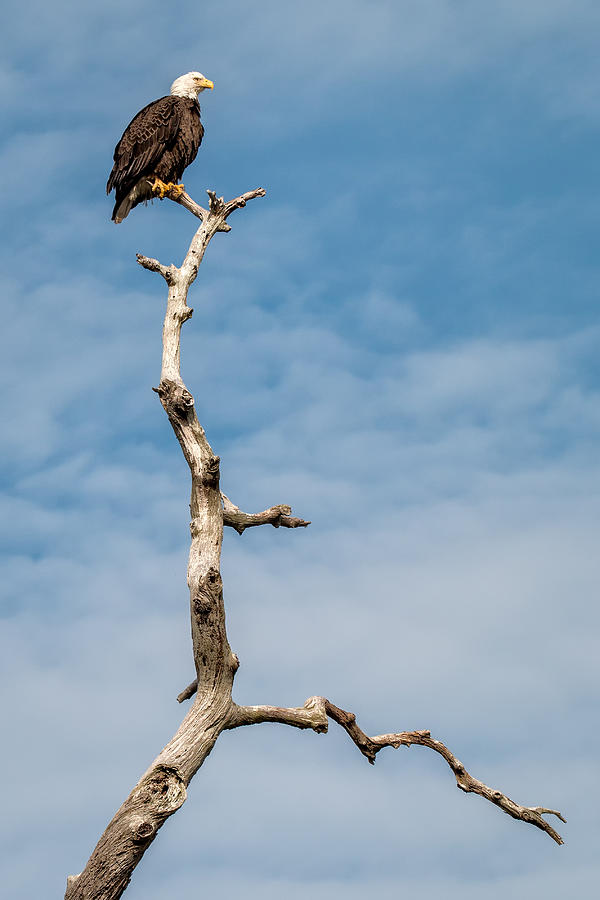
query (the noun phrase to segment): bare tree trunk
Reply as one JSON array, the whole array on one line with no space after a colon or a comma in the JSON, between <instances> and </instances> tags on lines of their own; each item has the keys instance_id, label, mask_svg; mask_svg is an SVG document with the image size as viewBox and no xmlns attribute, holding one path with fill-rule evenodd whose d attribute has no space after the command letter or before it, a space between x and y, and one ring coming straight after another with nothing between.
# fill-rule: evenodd
<instances>
[{"instance_id":1,"label":"bare tree trunk","mask_svg":"<svg viewBox=\"0 0 600 900\"><path fill-rule=\"evenodd\" d=\"M358 727L353 714L340 709L321 696L309 698L302 707L290 709L266 706L240 707L232 701L232 686L239 663L227 640L220 565L223 528L226 524L242 534L246 528L265 524L290 528L305 527L311 523L291 516L291 508L281 503L255 515L242 512L219 489L219 457L214 454L196 415L194 400L180 376L180 336L182 324L193 315L186 298L210 240L219 231L230 231L227 218L250 200L266 194L259 188L226 203L209 190L209 210L200 207L186 194L172 198L202 220L180 268L138 255L138 262L146 269L161 274L169 288L163 331L163 353L160 383L156 390L181 447L191 472L191 542L188 566L192 639L196 678L177 698L180 702L195 695L194 702L178 730L138 782L106 828L81 874L68 877L65 900L115 900L123 894L140 859L166 820L185 802L187 785L207 757L222 730L266 722L277 722L322 733L327 731L329 718L341 725L371 764L383 747L426 746L440 754L449 765L461 790L480 794L514 818L531 823L561 844L561 838L542 816L551 813L564 821L559 812L541 807L524 807L472 777L446 746L431 737L428 731L403 732L369 737Z\"/></svg>"}]
</instances>

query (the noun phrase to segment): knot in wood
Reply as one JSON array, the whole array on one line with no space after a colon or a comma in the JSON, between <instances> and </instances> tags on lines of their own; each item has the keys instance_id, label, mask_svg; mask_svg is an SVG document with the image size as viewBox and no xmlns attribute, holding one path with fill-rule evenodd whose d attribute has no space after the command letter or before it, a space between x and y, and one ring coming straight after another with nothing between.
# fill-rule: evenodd
<instances>
[{"instance_id":1,"label":"knot in wood","mask_svg":"<svg viewBox=\"0 0 600 900\"><path fill-rule=\"evenodd\" d=\"M185 415L194 404L194 399L191 393L185 388L180 388L176 396L172 397L171 405L174 410L181 415Z\"/></svg>"},{"instance_id":2,"label":"knot in wood","mask_svg":"<svg viewBox=\"0 0 600 900\"><path fill-rule=\"evenodd\" d=\"M152 819L162 822L168 816L177 810L185 801L187 794L184 782L180 775L174 768L158 765L137 785L132 794L132 800L140 811L144 809L151 810ZM143 817L140 821L147 822L147 816Z\"/></svg>"},{"instance_id":3,"label":"knot in wood","mask_svg":"<svg viewBox=\"0 0 600 900\"><path fill-rule=\"evenodd\" d=\"M207 616L213 609L218 608L219 603L222 596L222 581L220 573L215 567L211 567L204 576L198 579L194 593L192 604L192 610L201 620L205 621Z\"/></svg>"},{"instance_id":4,"label":"knot in wood","mask_svg":"<svg viewBox=\"0 0 600 900\"><path fill-rule=\"evenodd\" d=\"M190 530L192 537L198 537L202 533L203 529L203 521L200 517L196 517L191 520L190 525Z\"/></svg>"},{"instance_id":5,"label":"knot in wood","mask_svg":"<svg viewBox=\"0 0 600 900\"><path fill-rule=\"evenodd\" d=\"M202 484L209 487L217 488L219 484L220 472L220 456L213 456L205 463L202 474Z\"/></svg>"},{"instance_id":6,"label":"knot in wood","mask_svg":"<svg viewBox=\"0 0 600 900\"><path fill-rule=\"evenodd\" d=\"M222 589L222 581L220 573L218 569L214 567L210 567L204 576L198 582L198 595L204 595L210 598L219 596Z\"/></svg>"},{"instance_id":7,"label":"knot in wood","mask_svg":"<svg viewBox=\"0 0 600 900\"><path fill-rule=\"evenodd\" d=\"M201 618L205 618L211 610L213 605L211 601L207 596L202 595L194 598L193 605L194 613Z\"/></svg>"},{"instance_id":8,"label":"knot in wood","mask_svg":"<svg viewBox=\"0 0 600 900\"><path fill-rule=\"evenodd\" d=\"M142 843L149 840L155 831L154 825L148 821L143 821L133 828L132 839L135 843Z\"/></svg>"},{"instance_id":9,"label":"knot in wood","mask_svg":"<svg viewBox=\"0 0 600 900\"><path fill-rule=\"evenodd\" d=\"M179 416L185 415L194 404L194 399L190 392L180 383L170 380L162 380L156 390L168 414Z\"/></svg>"}]
</instances>

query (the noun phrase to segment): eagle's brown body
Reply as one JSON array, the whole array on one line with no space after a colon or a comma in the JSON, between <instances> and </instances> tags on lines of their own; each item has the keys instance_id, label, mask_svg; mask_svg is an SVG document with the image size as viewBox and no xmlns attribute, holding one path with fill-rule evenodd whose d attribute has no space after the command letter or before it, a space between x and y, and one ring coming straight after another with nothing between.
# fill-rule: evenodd
<instances>
[{"instance_id":1,"label":"eagle's brown body","mask_svg":"<svg viewBox=\"0 0 600 900\"><path fill-rule=\"evenodd\" d=\"M200 120L200 106L195 98L168 95L149 104L138 113L127 127L114 152L114 165L107 183L107 194L115 188L116 200L111 219L117 223L124 219L133 207L153 197L152 182L154 178L166 183L179 182L186 167L195 159L203 137L204 129Z\"/></svg>"}]
</instances>

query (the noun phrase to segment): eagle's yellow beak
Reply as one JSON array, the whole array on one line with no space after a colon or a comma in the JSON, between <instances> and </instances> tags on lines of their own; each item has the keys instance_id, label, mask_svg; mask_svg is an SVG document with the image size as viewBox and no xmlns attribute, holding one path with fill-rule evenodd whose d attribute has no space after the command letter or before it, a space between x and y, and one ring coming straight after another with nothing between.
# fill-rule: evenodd
<instances>
[{"instance_id":1,"label":"eagle's yellow beak","mask_svg":"<svg viewBox=\"0 0 600 900\"><path fill-rule=\"evenodd\" d=\"M204 78L200 83L200 87L203 89L212 89L214 88L214 84L211 80Z\"/></svg>"}]
</instances>

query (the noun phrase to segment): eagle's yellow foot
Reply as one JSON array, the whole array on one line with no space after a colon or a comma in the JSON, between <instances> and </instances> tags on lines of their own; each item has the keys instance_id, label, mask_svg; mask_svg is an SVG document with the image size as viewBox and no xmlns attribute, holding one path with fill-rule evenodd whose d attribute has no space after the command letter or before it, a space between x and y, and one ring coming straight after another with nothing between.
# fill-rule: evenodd
<instances>
[{"instance_id":1,"label":"eagle's yellow foot","mask_svg":"<svg viewBox=\"0 0 600 900\"><path fill-rule=\"evenodd\" d=\"M166 193L168 193L172 186L172 183L166 184L156 176L151 186L152 193L159 195L160 199L163 199Z\"/></svg>"},{"instance_id":2,"label":"eagle's yellow foot","mask_svg":"<svg viewBox=\"0 0 600 900\"><path fill-rule=\"evenodd\" d=\"M181 196L184 192L185 188L184 184L177 184L170 182L166 186L168 190L173 198L177 198Z\"/></svg>"}]
</instances>

